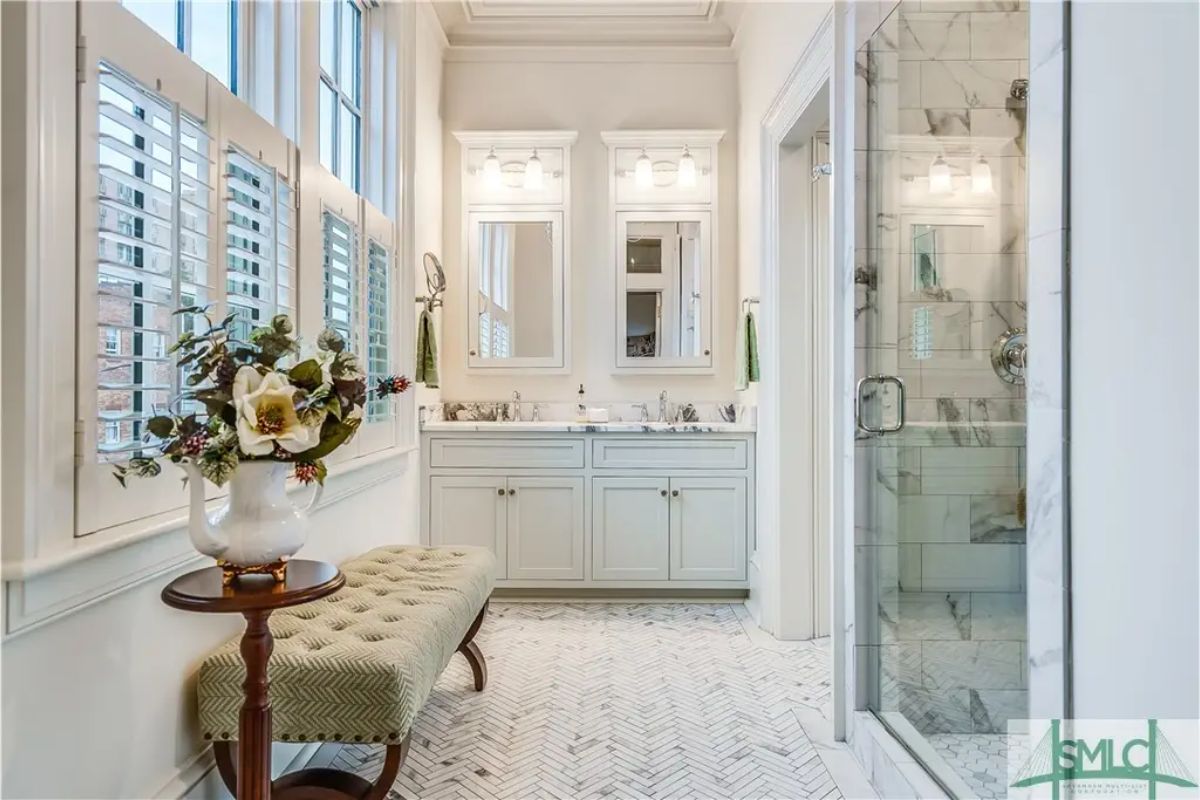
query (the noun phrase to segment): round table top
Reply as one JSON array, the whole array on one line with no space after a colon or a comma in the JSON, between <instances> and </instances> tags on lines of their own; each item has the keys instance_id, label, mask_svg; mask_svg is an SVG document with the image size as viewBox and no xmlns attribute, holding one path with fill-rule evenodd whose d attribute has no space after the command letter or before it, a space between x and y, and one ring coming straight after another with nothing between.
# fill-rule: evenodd
<instances>
[{"instance_id":1,"label":"round table top","mask_svg":"<svg viewBox=\"0 0 1200 800\"><path fill-rule=\"evenodd\" d=\"M288 562L285 581L279 583L269 574L240 575L228 587L222 584L223 570L216 566L193 571L177 578L164 588L161 595L163 602L178 609L200 612L223 613L284 608L316 600L335 592L345 584L345 577L335 565L324 562L299 559L293 559Z\"/></svg>"}]
</instances>

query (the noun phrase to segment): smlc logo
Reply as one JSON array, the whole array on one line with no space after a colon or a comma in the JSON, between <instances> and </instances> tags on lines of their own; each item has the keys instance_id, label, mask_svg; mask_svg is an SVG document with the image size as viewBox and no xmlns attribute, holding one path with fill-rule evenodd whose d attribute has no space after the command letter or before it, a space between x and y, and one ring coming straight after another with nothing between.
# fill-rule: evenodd
<instances>
[{"instance_id":1,"label":"smlc logo","mask_svg":"<svg viewBox=\"0 0 1200 800\"><path fill-rule=\"evenodd\" d=\"M1054 720L1040 721L1049 725L1023 763L1011 743L1009 757L1011 796L1060 798L1065 785L1072 796L1172 798L1200 796L1194 774L1197 758L1197 722L1182 720L1161 721L1153 719L1143 722L1116 720ZM1032 741L1041 726L1031 721L1028 741ZM1163 728L1168 728L1179 741L1177 750Z\"/></svg>"}]
</instances>

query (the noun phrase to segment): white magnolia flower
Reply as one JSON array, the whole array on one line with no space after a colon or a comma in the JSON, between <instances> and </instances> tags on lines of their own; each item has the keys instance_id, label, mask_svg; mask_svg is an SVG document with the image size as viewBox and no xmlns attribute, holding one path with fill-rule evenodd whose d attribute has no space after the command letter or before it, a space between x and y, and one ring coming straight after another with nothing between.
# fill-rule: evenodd
<instances>
[{"instance_id":1,"label":"white magnolia flower","mask_svg":"<svg viewBox=\"0 0 1200 800\"><path fill-rule=\"evenodd\" d=\"M281 374L272 372L263 377L253 366L243 366L238 371L233 382L233 400L237 417L237 432L240 448L246 455L263 456L273 453L275 443L292 454L310 449L320 441L320 426L306 426L299 419L295 409L293 396L297 390Z\"/></svg>"}]
</instances>

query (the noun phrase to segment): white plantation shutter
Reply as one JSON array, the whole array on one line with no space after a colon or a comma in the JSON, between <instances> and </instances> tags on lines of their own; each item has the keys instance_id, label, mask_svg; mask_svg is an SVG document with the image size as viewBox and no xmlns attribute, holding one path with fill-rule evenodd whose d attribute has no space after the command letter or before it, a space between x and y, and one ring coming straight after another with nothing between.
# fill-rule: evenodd
<instances>
[{"instance_id":1,"label":"white plantation shutter","mask_svg":"<svg viewBox=\"0 0 1200 800\"><path fill-rule=\"evenodd\" d=\"M344 338L350 350L357 351L357 304L358 256L355 229L350 223L329 211L323 211L323 240L325 319L327 326L339 332Z\"/></svg>"},{"instance_id":2,"label":"white plantation shutter","mask_svg":"<svg viewBox=\"0 0 1200 800\"><path fill-rule=\"evenodd\" d=\"M367 376L368 388L373 388L379 380L390 374L390 304L389 300L390 284L389 276L390 254L384 246L373 239L368 239L366 300L367 318ZM367 411L367 421L375 421L386 418L391 415L392 404L386 397L369 400Z\"/></svg>"},{"instance_id":3,"label":"white plantation shutter","mask_svg":"<svg viewBox=\"0 0 1200 800\"><path fill-rule=\"evenodd\" d=\"M146 419L167 410L171 398L180 388L180 374L167 350L184 324L172 311L183 305L200 305L209 302L208 278L210 198L210 139L204 127L181 110L105 63L99 64L97 115L96 279L97 363L96 447L99 461L120 460L152 449L143 441Z\"/></svg>"},{"instance_id":4,"label":"white plantation shutter","mask_svg":"<svg viewBox=\"0 0 1200 800\"><path fill-rule=\"evenodd\" d=\"M245 341L252 329L265 324L277 313L293 314L294 258L294 213L291 200L291 189L275 170L252 158L236 148L227 151L226 176L226 291L229 313L238 315L233 335Z\"/></svg>"}]
</instances>

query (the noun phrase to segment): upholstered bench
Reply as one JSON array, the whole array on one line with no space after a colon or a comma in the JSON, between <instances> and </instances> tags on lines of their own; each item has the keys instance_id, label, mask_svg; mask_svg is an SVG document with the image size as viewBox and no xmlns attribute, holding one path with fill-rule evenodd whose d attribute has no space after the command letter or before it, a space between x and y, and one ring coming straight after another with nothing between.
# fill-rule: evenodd
<instances>
[{"instance_id":1,"label":"upholstered bench","mask_svg":"<svg viewBox=\"0 0 1200 800\"><path fill-rule=\"evenodd\" d=\"M413 721L454 652L462 652L471 665L477 692L486 685L486 664L473 638L482 623L493 584L495 561L489 550L464 546L436 547L396 546L377 548L341 566L347 584L328 598L274 612L269 622L275 645L268 665L274 740L289 742L349 742L385 744L388 748L383 772L373 785L351 774L325 769L303 770L275 781L274 797L283 797L288 787L317 784L357 798L384 798L403 761ZM202 662L198 685L200 726L205 739L212 740L221 777L233 793L236 786L234 744L243 697L244 666L236 640L226 644Z\"/></svg>"}]
</instances>

